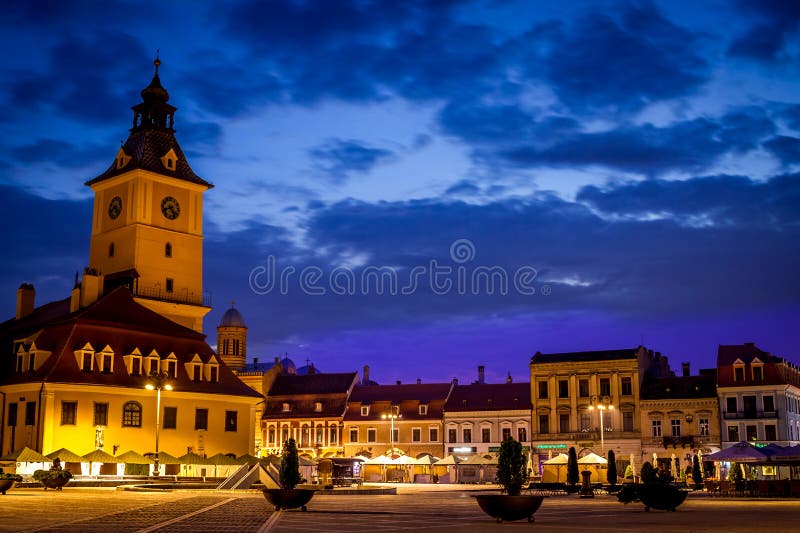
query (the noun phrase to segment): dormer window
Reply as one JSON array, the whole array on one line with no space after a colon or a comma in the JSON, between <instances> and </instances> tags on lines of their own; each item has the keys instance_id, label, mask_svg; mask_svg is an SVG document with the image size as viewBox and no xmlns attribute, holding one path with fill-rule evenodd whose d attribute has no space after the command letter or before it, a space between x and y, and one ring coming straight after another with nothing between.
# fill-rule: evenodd
<instances>
[{"instance_id":1,"label":"dormer window","mask_svg":"<svg viewBox=\"0 0 800 533\"><path fill-rule=\"evenodd\" d=\"M145 362L145 371L147 375L151 375L160 371L159 367L160 361L160 357L156 350L152 350L148 356Z\"/></svg>"},{"instance_id":2,"label":"dormer window","mask_svg":"<svg viewBox=\"0 0 800 533\"><path fill-rule=\"evenodd\" d=\"M126 154L122 148L120 148L116 156L116 169L120 169L125 167L132 158Z\"/></svg>"},{"instance_id":3,"label":"dormer window","mask_svg":"<svg viewBox=\"0 0 800 533\"><path fill-rule=\"evenodd\" d=\"M426 404L421 404L420 403L418 413L419 411L419 415L427 415L428 413L428 405Z\"/></svg>"},{"instance_id":4,"label":"dormer window","mask_svg":"<svg viewBox=\"0 0 800 533\"><path fill-rule=\"evenodd\" d=\"M17 355L16 373L21 373L23 372L24 364L24 354L20 352Z\"/></svg>"},{"instance_id":5,"label":"dormer window","mask_svg":"<svg viewBox=\"0 0 800 533\"><path fill-rule=\"evenodd\" d=\"M140 356L135 356L131 358L131 375L141 375L142 371L142 361Z\"/></svg>"},{"instance_id":6,"label":"dormer window","mask_svg":"<svg viewBox=\"0 0 800 533\"><path fill-rule=\"evenodd\" d=\"M113 372L113 351L109 345L106 345L101 352L96 353L97 363L100 372L108 374Z\"/></svg>"},{"instance_id":7,"label":"dormer window","mask_svg":"<svg viewBox=\"0 0 800 533\"><path fill-rule=\"evenodd\" d=\"M763 363L757 358L751 362L751 366L752 378L755 381L764 381Z\"/></svg>"},{"instance_id":8,"label":"dormer window","mask_svg":"<svg viewBox=\"0 0 800 533\"><path fill-rule=\"evenodd\" d=\"M123 360L129 375L142 375L142 357L141 353L138 348L134 348L130 354L123 356Z\"/></svg>"},{"instance_id":9,"label":"dormer window","mask_svg":"<svg viewBox=\"0 0 800 533\"><path fill-rule=\"evenodd\" d=\"M175 170L177 161L177 156L174 149L170 149L165 155L160 158L163 165L166 169L171 170Z\"/></svg>"},{"instance_id":10,"label":"dormer window","mask_svg":"<svg viewBox=\"0 0 800 533\"><path fill-rule=\"evenodd\" d=\"M362 416L368 416L369 414L369 405L362 405L360 409L361 415Z\"/></svg>"},{"instance_id":11,"label":"dormer window","mask_svg":"<svg viewBox=\"0 0 800 533\"><path fill-rule=\"evenodd\" d=\"M192 377L193 381L201 381L201 366L196 364L193 367Z\"/></svg>"},{"instance_id":12,"label":"dormer window","mask_svg":"<svg viewBox=\"0 0 800 533\"><path fill-rule=\"evenodd\" d=\"M317 412L322 412L322 402L315 402L314 407L314 411Z\"/></svg>"},{"instance_id":13,"label":"dormer window","mask_svg":"<svg viewBox=\"0 0 800 533\"><path fill-rule=\"evenodd\" d=\"M215 365L210 368L209 377L209 381L213 383L218 381L218 366Z\"/></svg>"},{"instance_id":14,"label":"dormer window","mask_svg":"<svg viewBox=\"0 0 800 533\"><path fill-rule=\"evenodd\" d=\"M84 372L92 372L93 368L93 358L91 353L85 352L82 355L82 359L81 370Z\"/></svg>"},{"instance_id":15,"label":"dormer window","mask_svg":"<svg viewBox=\"0 0 800 533\"><path fill-rule=\"evenodd\" d=\"M734 376L734 381L741 382L745 381L745 366L743 362L738 358L733 364Z\"/></svg>"},{"instance_id":16,"label":"dormer window","mask_svg":"<svg viewBox=\"0 0 800 533\"><path fill-rule=\"evenodd\" d=\"M282 412L289 412L291 411L291 407L290 403L286 402L282 403Z\"/></svg>"}]
</instances>

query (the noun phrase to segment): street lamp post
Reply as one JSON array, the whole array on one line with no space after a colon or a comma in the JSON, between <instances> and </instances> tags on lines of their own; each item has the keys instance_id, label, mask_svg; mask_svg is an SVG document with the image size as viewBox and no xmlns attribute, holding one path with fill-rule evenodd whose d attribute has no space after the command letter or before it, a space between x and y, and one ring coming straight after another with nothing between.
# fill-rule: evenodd
<instances>
[{"instance_id":1,"label":"street lamp post","mask_svg":"<svg viewBox=\"0 0 800 533\"><path fill-rule=\"evenodd\" d=\"M394 453L394 423L395 419L401 418L400 409L400 405L390 405L390 412L382 415L382 419L390 419L390 457L393 457Z\"/></svg>"},{"instance_id":2,"label":"street lamp post","mask_svg":"<svg viewBox=\"0 0 800 533\"><path fill-rule=\"evenodd\" d=\"M154 476L159 478L159 444L160 422L160 416L161 390L163 389L169 391L173 389L172 385L167 382L169 375L164 372L153 372L150 377L150 381L144 386L148 390L156 390L157 394L156 424L155 439Z\"/></svg>"},{"instance_id":3,"label":"street lamp post","mask_svg":"<svg viewBox=\"0 0 800 533\"><path fill-rule=\"evenodd\" d=\"M599 413L600 423L601 448L601 452L604 456L604 434L605 430L603 416L605 410L613 410L615 406L611 405L606 405L601 403L597 405L590 405L589 408L591 410L597 409Z\"/></svg>"}]
</instances>

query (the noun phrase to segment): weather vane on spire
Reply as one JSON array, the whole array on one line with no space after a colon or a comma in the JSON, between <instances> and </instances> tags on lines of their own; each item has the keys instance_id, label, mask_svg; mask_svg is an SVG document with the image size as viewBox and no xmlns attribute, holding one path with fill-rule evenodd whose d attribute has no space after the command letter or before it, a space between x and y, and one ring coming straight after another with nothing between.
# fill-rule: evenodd
<instances>
[{"instance_id":1,"label":"weather vane on spire","mask_svg":"<svg viewBox=\"0 0 800 533\"><path fill-rule=\"evenodd\" d=\"M158 70L161 63L159 57L160 51L157 47L156 54L154 61L155 71L155 76L158 76Z\"/></svg>"}]
</instances>

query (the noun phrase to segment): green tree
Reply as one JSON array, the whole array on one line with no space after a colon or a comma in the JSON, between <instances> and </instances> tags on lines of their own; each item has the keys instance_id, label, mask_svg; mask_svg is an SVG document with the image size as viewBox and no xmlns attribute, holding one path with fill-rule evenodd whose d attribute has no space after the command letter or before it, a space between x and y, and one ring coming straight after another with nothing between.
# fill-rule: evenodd
<instances>
[{"instance_id":1,"label":"green tree","mask_svg":"<svg viewBox=\"0 0 800 533\"><path fill-rule=\"evenodd\" d=\"M528 473L525 455L523 452L522 444L511 437L509 437L501 443L496 478L497 482L505 489L508 495L515 496L520 494L522 487L528 478Z\"/></svg>"},{"instance_id":2,"label":"green tree","mask_svg":"<svg viewBox=\"0 0 800 533\"><path fill-rule=\"evenodd\" d=\"M648 460L642 466L640 473L641 481L646 484L650 484L658 482L658 476L654 467Z\"/></svg>"},{"instance_id":3,"label":"green tree","mask_svg":"<svg viewBox=\"0 0 800 533\"><path fill-rule=\"evenodd\" d=\"M577 455L576 451L574 447L570 447L568 452L567 475L567 483L571 485L578 485L580 476L577 460Z\"/></svg>"},{"instance_id":4,"label":"green tree","mask_svg":"<svg viewBox=\"0 0 800 533\"><path fill-rule=\"evenodd\" d=\"M607 458L608 459L607 478L608 483L613 486L617 484L618 475L617 470L615 455L613 450L609 450Z\"/></svg>"},{"instance_id":5,"label":"green tree","mask_svg":"<svg viewBox=\"0 0 800 533\"><path fill-rule=\"evenodd\" d=\"M299 484L301 479L299 467L299 459L295 439L289 438L284 444L282 458L279 473L279 479L281 488L290 490L295 488Z\"/></svg>"},{"instance_id":6,"label":"green tree","mask_svg":"<svg viewBox=\"0 0 800 533\"><path fill-rule=\"evenodd\" d=\"M694 455L692 462L692 477L695 484L701 484L703 481L699 458L698 455Z\"/></svg>"},{"instance_id":7,"label":"green tree","mask_svg":"<svg viewBox=\"0 0 800 533\"><path fill-rule=\"evenodd\" d=\"M737 462L733 462L728 473L728 480L733 481L740 481L744 479L742 472L741 466Z\"/></svg>"},{"instance_id":8,"label":"green tree","mask_svg":"<svg viewBox=\"0 0 800 533\"><path fill-rule=\"evenodd\" d=\"M634 470L632 465L628 464L625 470L624 477L626 479L633 479L634 477Z\"/></svg>"}]
</instances>

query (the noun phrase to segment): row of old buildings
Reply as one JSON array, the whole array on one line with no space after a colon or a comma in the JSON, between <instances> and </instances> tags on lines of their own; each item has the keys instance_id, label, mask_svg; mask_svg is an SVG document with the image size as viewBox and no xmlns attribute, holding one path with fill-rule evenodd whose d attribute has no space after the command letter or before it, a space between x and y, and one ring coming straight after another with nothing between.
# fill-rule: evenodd
<instances>
[{"instance_id":1,"label":"row of old buildings","mask_svg":"<svg viewBox=\"0 0 800 533\"><path fill-rule=\"evenodd\" d=\"M619 458L656 455L662 458L695 450L711 451L741 440L790 444L800 441L800 379L797 367L750 344L719 347L717 368L691 376L687 365L675 376L666 358L645 348L535 355L530 360L530 382L485 383L481 367L474 383L422 383L378 385L367 374L319 372L310 364L298 369L290 360L247 364L247 327L240 313L231 307L221 319L214 348L203 333L203 318L212 307L203 287L203 194L213 186L193 172L174 135L174 108L159 78L157 61L155 74L135 106L129 135L105 171L86 183L94 193L89 260L66 298L37 306L35 287L25 282L17 290L15 316L0 325L0 457L26 446L46 454L65 448L82 455L99 448L115 456L129 450L141 453L161 451L177 456L192 452L203 455L277 452L291 436L309 457L396 454L466 455L493 452L508 435L522 441L535 462L572 446L601 453L614 448Z\"/></svg>"}]
</instances>

